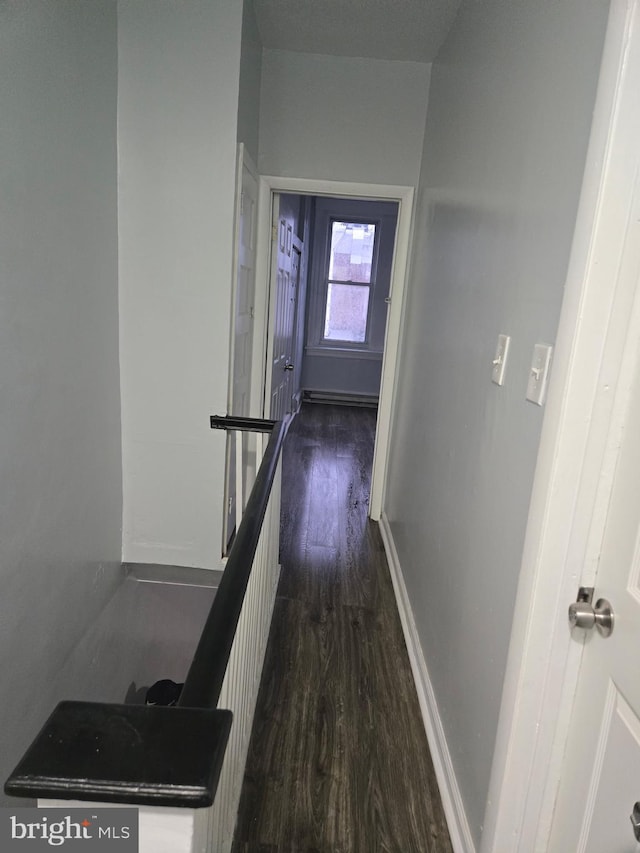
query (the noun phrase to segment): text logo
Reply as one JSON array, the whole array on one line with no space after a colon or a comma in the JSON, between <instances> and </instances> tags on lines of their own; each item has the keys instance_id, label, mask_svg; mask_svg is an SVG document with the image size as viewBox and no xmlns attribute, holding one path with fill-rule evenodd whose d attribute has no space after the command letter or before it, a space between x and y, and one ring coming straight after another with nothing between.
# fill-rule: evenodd
<instances>
[{"instance_id":1,"label":"text logo","mask_svg":"<svg viewBox=\"0 0 640 853\"><path fill-rule=\"evenodd\" d=\"M133 808L99 808L91 807L86 809L76 808L69 809L61 808L5 808L0 810L0 853L18 851L30 852L59 850L66 851L110 851L114 853L138 853L138 810Z\"/></svg>"}]
</instances>

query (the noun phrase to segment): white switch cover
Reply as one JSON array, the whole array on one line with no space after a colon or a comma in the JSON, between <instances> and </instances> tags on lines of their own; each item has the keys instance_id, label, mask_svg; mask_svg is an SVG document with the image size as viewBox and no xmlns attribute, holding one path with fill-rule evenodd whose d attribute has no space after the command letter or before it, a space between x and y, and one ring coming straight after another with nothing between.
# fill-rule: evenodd
<instances>
[{"instance_id":1,"label":"white switch cover","mask_svg":"<svg viewBox=\"0 0 640 853\"><path fill-rule=\"evenodd\" d=\"M538 405L542 405L544 400L548 379L551 361L552 349L551 345L541 344L535 344L533 358L531 365L526 395L526 399Z\"/></svg>"},{"instance_id":2,"label":"white switch cover","mask_svg":"<svg viewBox=\"0 0 640 853\"><path fill-rule=\"evenodd\" d=\"M492 382L500 386L504 385L504 378L510 342L510 336L502 334L498 335L498 341L493 362L492 377Z\"/></svg>"}]
</instances>

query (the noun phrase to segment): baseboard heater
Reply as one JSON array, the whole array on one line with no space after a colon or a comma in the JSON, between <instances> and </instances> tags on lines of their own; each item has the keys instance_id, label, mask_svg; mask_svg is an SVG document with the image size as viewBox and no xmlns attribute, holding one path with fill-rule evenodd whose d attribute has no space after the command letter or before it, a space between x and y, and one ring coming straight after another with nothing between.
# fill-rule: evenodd
<instances>
[{"instance_id":1,"label":"baseboard heater","mask_svg":"<svg viewBox=\"0 0 640 853\"><path fill-rule=\"evenodd\" d=\"M379 399L378 395L359 394L330 391L303 390L303 400L308 402L336 404L341 405L353 405L373 408L377 408Z\"/></svg>"}]
</instances>

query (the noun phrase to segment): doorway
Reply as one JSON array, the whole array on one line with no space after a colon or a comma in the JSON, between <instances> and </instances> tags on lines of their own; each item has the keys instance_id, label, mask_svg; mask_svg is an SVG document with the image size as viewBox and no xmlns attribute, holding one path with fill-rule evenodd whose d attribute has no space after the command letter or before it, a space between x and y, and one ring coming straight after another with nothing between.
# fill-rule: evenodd
<instances>
[{"instance_id":1,"label":"doorway","mask_svg":"<svg viewBox=\"0 0 640 853\"><path fill-rule=\"evenodd\" d=\"M380 518L386 469L399 344L413 204L413 188L407 187L369 185L266 176L260 178L256 273L257 281L272 281L273 198L277 194L287 194L382 202L395 202L397 206L397 221L394 246L391 259L390 286L386 299L387 313L381 365L377 421L369 514L374 521ZM273 371L273 344L277 306L277 287L258 288L256 294L256 317L261 319L256 325L256 338L254 352L253 375L262 377L262 381L253 384L251 407L256 416L268 417L271 404L271 390L274 386ZM275 229L278 236L279 223Z\"/></svg>"},{"instance_id":2,"label":"doorway","mask_svg":"<svg viewBox=\"0 0 640 853\"><path fill-rule=\"evenodd\" d=\"M269 390L269 417L277 420L290 412L298 410L302 399L323 402L378 406L398 207L397 203L354 199L306 196L275 193L273 210L271 286L275 304L272 321L271 343L267 342L271 364L271 386Z\"/></svg>"}]
</instances>

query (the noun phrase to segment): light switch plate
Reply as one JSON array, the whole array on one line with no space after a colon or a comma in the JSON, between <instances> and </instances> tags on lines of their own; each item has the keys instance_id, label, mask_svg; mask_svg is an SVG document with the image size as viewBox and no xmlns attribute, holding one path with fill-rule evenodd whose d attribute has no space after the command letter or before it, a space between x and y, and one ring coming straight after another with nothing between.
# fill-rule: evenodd
<instances>
[{"instance_id":1,"label":"light switch plate","mask_svg":"<svg viewBox=\"0 0 640 853\"><path fill-rule=\"evenodd\" d=\"M552 354L552 346L545 344L535 344L534 350L527 388L526 399L540 406L543 404L547 386Z\"/></svg>"},{"instance_id":2,"label":"light switch plate","mask_svg":"<svg viewBox=\"0 0 640 853\"><path fill-rule=\"evenodd\" d=\"M500 386L504 385L504 379L510 342L510 336L502 334L498 335L498 341L493 361L492 375L491 378L494 383Z\"/></svg>"}]
</instances>

